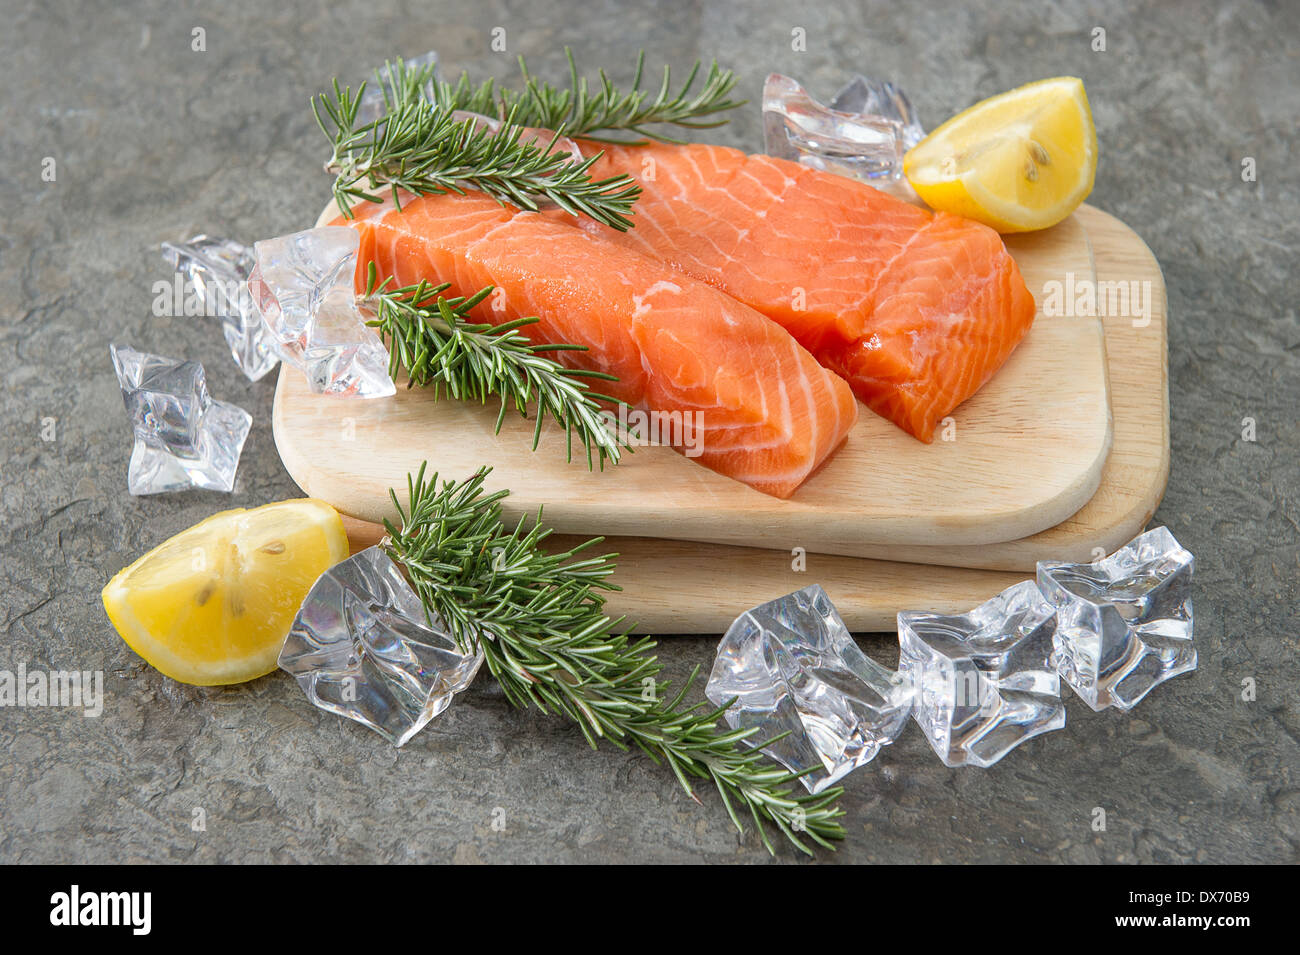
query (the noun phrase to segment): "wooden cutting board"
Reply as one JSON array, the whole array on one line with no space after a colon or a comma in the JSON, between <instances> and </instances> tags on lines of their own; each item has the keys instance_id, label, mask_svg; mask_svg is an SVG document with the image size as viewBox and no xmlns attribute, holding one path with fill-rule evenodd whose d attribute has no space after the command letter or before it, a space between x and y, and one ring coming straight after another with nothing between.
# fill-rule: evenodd
<instances>
[{"instance_id":1,"label":"wooden cutting board","mask_svg":"<svg viewBox=\"0 0 1300 955\"><path fill-rule=\"evenodd\" d=\"M401 388L394 398L364 401L313 396L296 369L282 368L275 398L274 435L285 466L303 490L358 518L375 521L391 515L388 488L405 486L406 475L424 460L444 477L464 478L485 464L493 467L488 488L509 488L508 517L532 514L544 504L548 521L561 533L656 537L868 557L883 547L975 547L1034 534L1064 521L1094 495L1112 439L1105 350L1100 321L1093 317L1047 316L1040 307L1033 329L993 380L954 413L952 423L932 445L924 445L864 408L842 448L788 500L778 500L704 468L666 447L641 447L616 467L589 473L584 461L566 462L562 431L548 427L536 452L531 451L533 424L509 415L500 435L494 435L496 408L433 399L429 391ZM1093 280L1092 252L1085 227L1075 216L1051 230L1007 240L1033 295L1041 302L1049 282Z\"/></svg>"},{"instance_id":2,"label":"wooden cutting board","mask_svg":"<svg viewBox=\"0 0 1300 955\"><path fill-rule=\"evenodd\" d=\"M620 554L615 581L625 589L610 597L609 610L635 621L638 633L721 633L740 611L815 582L825 588L850 628L860 632L893 630L896 613L903 608L953 612L971 608L1017 581L1032 576L1035 560L1052 558L1089 559L1094 550L1112 551L1144 529L1163 493L1169 472L1169 427L1164 286L1157 262L1140 238L1118 220L1086 205L1076 215L1091 235L1099 280L1150 283L1151 307L1150 323L1140 327L1124 316L1104 316L1114 419L1114 442L1097 494L1070 520L1032 537L981 548L898 548L893 561L807 554L801 565L789 550L763 550L644 538L611 539L606 546ZM373 544L382 532L374 525L348 519L354 550ZM899 560L966 564L1001 569L969 569L965 566L921 566ZM556 539L557 547L571 546L576 541Z\"/></svg>"}]
</instances>

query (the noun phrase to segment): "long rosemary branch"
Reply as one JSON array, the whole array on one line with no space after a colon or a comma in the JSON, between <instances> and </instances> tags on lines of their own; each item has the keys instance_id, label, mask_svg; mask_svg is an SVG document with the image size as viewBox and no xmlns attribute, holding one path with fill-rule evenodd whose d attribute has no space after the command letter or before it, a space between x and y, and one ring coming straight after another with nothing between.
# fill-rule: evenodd
<instances>
[{"instance_id":1,"label":"long rosemary branch","mask_svg":"<svg viewBox=\"0 0 1300 955\"><path fill-rule=\"evenodd\" d=\"M812 854L808 842L828 848L843 835L838 787L816 795L795 792L797 776L767 761L760 751L742 746L755 730L720 731L716 722L724 709L683 703L695 675L670 697L650 639L631 640L603 610L615 555L587 556L598 537L562 554L547 553L541 546L551 532L538 519L508 528L501 518L501 503L508 491L485 492L486 468L463 482L439 482L436 475L426 481L424 466L409 480L406 508L392 495L401 523L386 522L389 554L402 565L428 612L439 616L463 645L478 643L490 670L513 705L562 714L577 723L593 748L602 738L623 749L639 748L657 762L667 764L688 794L698 801L692 779L713 784L735 826L744 832L743 815L751 817L767 850L774 851L765 826L773 826L802 851Z\"/></svg>"},{"instance_id":2,"label":"long rosemary branch","mask_svg":"<svg viewBox=\"0 0 1300 955\"><path fill-rule=\"evenodd\" d=\"M589 380L616 381L614 376L591 370L569 368L556 362L548 353L587 350L572 344L539 344L531 341L519 330L538 321L535 317L521 318L495 325L470 321L469 314L494 290L490 285L468 298L442 296L450 284L432 285L424 281L412 286L389 289L387 280L380 284L375 264L370 262L366 292L360 301L376 315L369 324L376 328L390 350L390 376L405 368L410 385L433 388L436 397L444 391L451 398L486 403L489 394L500 398L496 428L499 433L509 404L525 416L530 402L536 402L533 448L537 447L548 414L566 430L568 458L572 460L574 433L586 448L588 467L619 462L623 446L604 422L599 402L617 402L615 398L590 390Z\"/></svg>"},{"instance_id":3,"label":"long rosemary branch","mask_svg":"<svg viewBox=\"0 0 1300 955\"><path fill-rule=\"evenodd\" d=\"M342 214L349 217L353 200L383 201L377 191L386 186L397 203L402 189L417 195L477 190L532 211L544 200L576 215L584 215L623 231L632 226L629 215L640 190L628 175L593 181L589 172L599 153L580 162L548 146L521 140L522 127L541 127L566 135L610 142L679 141L652 127L711 128L726 123L717 115L744 104L729 97L737 82L735 74L711 63L697 92L692 92L702 67L698 60L675 93L667 65L657 91L642 88L645 54L639 53L631 89L621 92L602 70L594 90L579 73L571 51L566 48L570 77L569 86L562 89L533 77L520 57L522 90L498 89L491 80L476 85L463 73L455 83L436 80L434 65L408 66L399 58L375 73L386 111L377 119L359 123L358 114L366 83L354 92L334 79L331 92L314 97L311 104L318 124L333 146L325 168L336 176L333 191ZM502 121L503 127L492 131L471 118L456 120L456 110L486 115ZM629 133L641 138L629 140L614 133Z\"/></svg>"}]
</instances>

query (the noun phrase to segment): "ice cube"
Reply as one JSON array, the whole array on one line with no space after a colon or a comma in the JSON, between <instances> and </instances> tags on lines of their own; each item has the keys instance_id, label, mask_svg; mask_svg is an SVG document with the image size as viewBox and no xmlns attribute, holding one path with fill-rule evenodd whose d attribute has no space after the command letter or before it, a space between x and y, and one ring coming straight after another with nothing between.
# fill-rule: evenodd
<instances>
[{"instance_id":1,"label":"ice cube","mask_svg":"<svg viewBox=\"0 0 1300 955\"><path fill-rule=\"evenodd\" d=\"M396 563L379 546L371 547L332 567L320 577L305 599L279 656L279 666L292 675L314 705L369 726L399 747L447 708L453 696L470 684L483 660L480 651L463 652L438 619L428 620L421 602Z\"/></svg>"},{"instance_id":2,"label":"ice cube","mask_svg":"<svg viewBox=\"0 0 1300 955\"><path fill-rule=\"evenodd\" d=\"M251 425L251 415L235 405L210 399L203 369L198 362L177 360L110 345L110 352L133 428L134 441L128 474L129 493L141 495L197 488L231 492L241 452Z\"/></svg>"},{"instance_id":3,"label":"ice cube","mask_svg":"<svg viewBox=\"0 0 1300 955\"><path fill-rule=\"evenodd\" d=\"M765 151L770 155L801 163L805 166L854 178L881 187L895 188L890 184L901 183L903 153L924 135L906 94L892 84L856 76L838 95L830 108L814 100L801 85L789 77L775 73L768 76L763 93Z\"/></svg>"},{"instance_id":4,"label":"ice cube","mask_svg":"<svg viewBox=\"0 0 1300 955\"><path fill-rule=\"evenodd\" d=\"M390 80L389 66L386 64L365 75L366 88L359 101L354 128L360 128L382 117L387 109L384 99L384 88ZM432 99L433 93L432 83L437 77L438 56L435 50L403 61L408 71L427 66L433 67L430 84L425 87L425 95ZM376 72L382 81L377 81Z\"/></svg>"},{"instance_id":5,"label":"ice cube","mask_svg":"<svg viewBox=\"0 0 1300 955\"><path fill-rule=\"evenodd\" d=\"M764 752L794 772L813 770L800 779L811 792L819 792L875 757L881 747L893 742L905 724L911 704L910 690L900 676L867 657L859 648L822 588L814 585L752 609L738 617L721 640L705 693L717 707L736 699L724 715L731 728L759 728L746 744L762 746ZM766 746L766 741L788 731L788 736Z\"/></svg>"},{"instance_id":6,"label":"ice cube","mask_svg":"<svg viewBox=\"0 0 1300 955\"><path fill-rule=\"evenodd\" d=\"M303 371L312 393L363 398L387 397L396 393L395 385L388 372L389 355L377 333L365 324L370 316L361 310L354 289L354 275L360 239L358 231L347 227L322 227L258 242L255 247L256 264L248 280L249 291L281 359Z\"/></svg>"},{"instance_id":7,"label":"ice cube","mask_svg":"<svg viewBox=\"0 0 1300 955\"><path fill-rule=\"evenodd\" d=\"M898 613L901 673L911 682L915 696L913 716L940 757L947 766L991 766L1024 740L1065 726L1065 711L1060 696L1059 678L1052 661L1055 612L1030 580L1013 586L966 614L950 615L925 612Z\"/></svg>"},{"instance_id":8,"label":"ice cube","mask_svg":"<svg viewBox=\"0 0 1300 955\"><path fill-rule=\"evenodd\" d=\"M903 89L890 81L869 78L859 74L851 79L832 99L829 105L832 110L850 115L880 117L897 122L901 128L901 138L904 151L914 146L924 138L925 132L914 107Z\"/></svg>"},{"instance_id":9,"label":"ice cube","mask_svg":"<svg viewBox=\"0 0 1300 955\"><path fill-rule=\"evenodd\" d=\"M1114 706L1123 710L1130 709L1158 684L1197 667L1197 652L1192 642L1193 618L1191 587L1194 565L1193 555L1181 547L1166 527L1160 527L1144 533L1109 557L1094 563L1040 562L1037 566L1038 586L1057 611L1056 663L1061 675L1095 711Z\"/></svg>"},{"instance_id":10,"label":"ice cube","mask_svg":"<svg viewBox=\"0 0 1300 955\"><path fill-rule=\"evenodd\" d=\"M259 313L254 307L246 283L255 262L252 250L235 240L209 237L201 233L182 243L162 242L163 256L188 282L204 302L204 315L220 317L226 342L237 365L250 380L257 381L275 367L279 360Z\"/></svg>"}]
</instances>

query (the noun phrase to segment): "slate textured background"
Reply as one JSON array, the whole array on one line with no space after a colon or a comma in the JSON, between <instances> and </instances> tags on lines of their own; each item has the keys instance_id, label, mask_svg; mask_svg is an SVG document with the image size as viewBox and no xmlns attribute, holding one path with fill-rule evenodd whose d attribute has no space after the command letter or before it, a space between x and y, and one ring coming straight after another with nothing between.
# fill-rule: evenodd
<instances>
[{"instance_id":1,"label":"slate textured background","mask_svg":"<svg viewBox=\"0 0 1300 955\"><path fill-rule=\"evenodd\" d=\"M766 861L754 835L737 839L714 797L696 807L647 759L587 750L579 735L558 721L514 713L485 678L400 753L360 727L312 709L284 675L223 691L184 687L163 679L126 649L108 625L97 596L106 579L140 553L220 507L258 504L299 493L277 460L270 432L272 381L249 385L229 361L215 324L150 316L151 283L167 276L156 246L201 230L250 240L305 227L327 197L321 147L306 101L333 76L356 79L387 56L439 49L446 67L507 78L519 52L539 74L560 79L562 45L626 81L636 49L682 68L699 55L737 67L752 101L769 69L792 73L825 97L853 70L903 81L930 124L980 98L1045 75L1081 74L1090 92L1104 156L1092 202L1132 224L1163 264L1170 294L1173 475L1158 517L1198 556L1197 633L1202 669L1160 688L1130 716L1093 713L1070 697L1068 730L1031 742L990 771L947 771L914 730L847 782L848 842L828 861L1295 862L1300 844L1300 720L1296 708L1300 324L1296 314L1297 171L1286 151L1300 110L1300 7L1283 3L1081 4L675 3L644 5L545 0L524 4L235 2L185 9L167 2L2 4L0 42L0 363L1 367L0 667L103 669L108 701L100 719L58 709L0 709L0 861ZM256 418L233 496L193 493L134 500L124 490L129 431L108 357L109 341L203 360L215 395L247 407ZM662 653L675 676L711 659L716 636L667 640ZM760 149L759 110L751 104L715 140ZM489 51L492 28L505 27L509 55ZM890 660L890 637L866 636L868 649ZM1258 181L1242 182L1240 162L1254 156ZM42 182L41 160L56 157L57 181ZM1107 809L1107 831L1091 831L1094 806ZM192 28L206 29L206 52L191 50ZM793 29L806 30L807 52L790 49ZM1106 52L1090 49L1096 26L1106 29ZM1242 441L1243 418L1256 420L1257 441ZM194 808L206 810L206 832L191 831ZM1244 679L1256 681L1258 700L1239 699ZM494 808L505 809L506 830L491 829ZM55 418L54 441L40 438L45 418Z\"/></svg>"}]
</instances>

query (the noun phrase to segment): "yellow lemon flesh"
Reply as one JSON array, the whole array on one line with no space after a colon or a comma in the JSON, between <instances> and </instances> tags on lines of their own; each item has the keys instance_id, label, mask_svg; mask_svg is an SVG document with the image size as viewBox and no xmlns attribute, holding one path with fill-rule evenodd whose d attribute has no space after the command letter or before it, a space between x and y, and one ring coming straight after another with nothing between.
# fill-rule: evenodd
<instances>
[{"instance_id":1,"label":"yellow lemon flesh","mask_svg":"<svg viewBox=\"0 0 1300 955\"><path fill-rule=\"evenodd\" d=\"M1080 205L1093 188L1098 155L1096 133L1082 80L1075 77L1059 77L1031 83L978 103L944 123L904 155L904 173L919 196L934 209L976 219L1005 233L1042 229L1062 221Z\"/></svg>"},{"instance_id":2,"label":"yellow lemon flesh","mask_svg":"<svg viewBox=\"0 0 1300 955\"><path fill-rule=\"evenodd\" d=\"M313 499L295 499L254 508L223 511L174 536L115 575L102 592L105 608L116 631L135 652L165 675L193 685L233 684L250 680L275 670L279 653L303 599L323 571L348 556L348 542L340 516L329 504Z\"/></svg>"}]
</instances>

